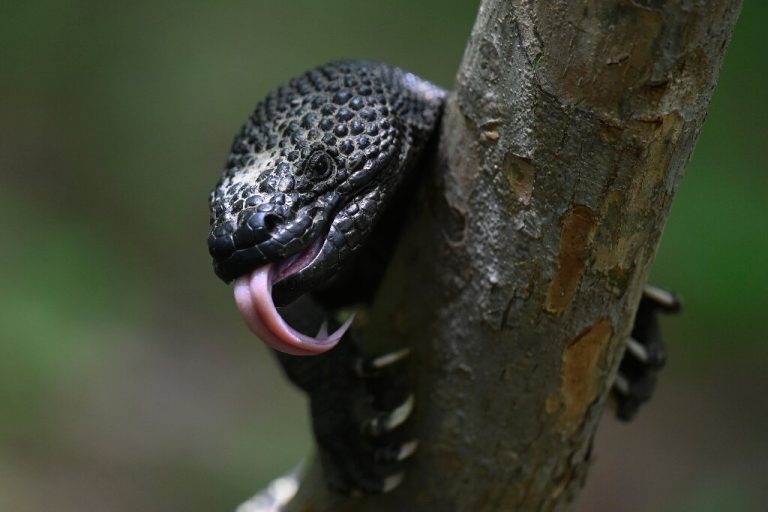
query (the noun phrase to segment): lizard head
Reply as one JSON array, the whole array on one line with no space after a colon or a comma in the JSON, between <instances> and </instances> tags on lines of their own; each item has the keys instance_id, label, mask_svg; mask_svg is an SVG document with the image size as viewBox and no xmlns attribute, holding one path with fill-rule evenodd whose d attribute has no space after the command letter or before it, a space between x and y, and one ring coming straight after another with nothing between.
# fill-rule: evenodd
<instances>
[{"instance_id":1,"label":"lizard head","mask_svg":"<svg viewBox=\"0 0 768 512\"><path fill-rule=\"evenodd\" d=\"M274 306L284 305L330 280L366 241L386 203L400 182L420 140L426 139L436 123L444 93L439 88L398 69L376 63L348 61L329 64L302 75L270 94L255 110L235 140L222 176L210 196L211 230L207 241L216 274L227 283L235 280L235 295L239 308L252 330L275 349L294 354L317 354L329 349L340 339L349 322L333 334L313 338L297 332L284 322Z\"/></svg>"}]
</instances>

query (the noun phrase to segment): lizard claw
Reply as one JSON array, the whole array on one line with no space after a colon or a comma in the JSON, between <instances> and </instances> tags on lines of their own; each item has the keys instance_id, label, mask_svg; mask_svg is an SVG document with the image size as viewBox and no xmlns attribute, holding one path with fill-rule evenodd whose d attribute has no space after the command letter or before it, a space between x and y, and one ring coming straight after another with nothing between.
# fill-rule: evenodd
<instances>
[{"instance_id":1,"label":"lizard claw","mask_svg":"<svg viewBox=\"0 0 768 512\"><path fill-rule=\"evenodd\" d=\"M384 434L392 431L404 423L412 413L415 399L412 393L405 401L389 413L382 414L370 420L365 428L368 433L374 437L378 437Z\"/></svg>"},{"instance_id":2,"label":"lizard claw","mask_svg":"<svg viewBox=\"0 0 768 512\"><path fill-rule=\"evenodd\" d=\"M379 356L378 356L360 360L358 371L359 375L365 377L370 377L374 376L379 372L384 369L399 362L407 357L411 354L411 348L404 348L393 352Z\"/></svg>"},{"instance_id":3,"label":"lizard claw","mask_svg":"<svg viewBox=\"0 0 768 512\"><path fill-rule=\"evenodd\" d=\"M682 302L680 298L675 292L657 287L649 284L646 284L643 291L643 298L653 303L656 308L668 313L677 313L681 311L682 307Z\"/></svg>"},{"instance_id":4,"label":"lizard claw","mask_svg":"<svg viewBox=\"0 0 768 512\"><path fill-rule=\"evenodd\" d=\"M390 492L398 487L402 482L404 478L404 473L396 473L385 478L382 487L382 492L386 493Z\"/></svg>"},{"instance_id":5,"label":"lizard claw","mask_svg":"<svg viewBox=\"0 0 768 512\"><path fill-rule=\"evenodd\" d=\"M375 459L377 463L385 464L404 461L412 456L416 451L418 447L418 440L412 440L402 444L378 449L375 453Z\"/></svg>"}]
</instances>

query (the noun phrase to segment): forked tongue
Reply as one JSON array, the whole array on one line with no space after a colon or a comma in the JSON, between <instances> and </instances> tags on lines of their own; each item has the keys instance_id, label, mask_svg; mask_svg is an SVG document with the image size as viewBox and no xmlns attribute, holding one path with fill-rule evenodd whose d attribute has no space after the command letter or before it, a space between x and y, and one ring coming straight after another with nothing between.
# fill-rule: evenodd
<instances>
[{"instance_id":1,"label":"forked tongue","mask_svg":"<svg viewBox=\"0 0 768 512\"><path fill-rule=\"evenodd\" d=\"M239 310L250 330L264 342L279 351L294 355L318 355L334 347L351 325L354 315L347 320L339 329L328 336L325 328L321 327L317 337L312 337L299 332L291 327L281 316L277 310L272 297L273 264L269 264L258 268L249 274L237 279L234 286L234 295Z\"/></svg>"}]
</instances>

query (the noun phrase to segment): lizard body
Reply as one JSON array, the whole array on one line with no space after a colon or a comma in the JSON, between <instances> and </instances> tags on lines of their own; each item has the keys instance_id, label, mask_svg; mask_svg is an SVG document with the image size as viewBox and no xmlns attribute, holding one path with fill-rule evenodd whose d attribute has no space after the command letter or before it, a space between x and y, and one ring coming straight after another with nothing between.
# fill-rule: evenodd
<instances>
[{"instance_id":1,"label":"lizard body","mask_svg":"<svg viewBox=\"0 0 768 512\"><path fill-rule=\"evenodd\" d=\"M210 196L211 228L208 243L216 274L226 282L235 281L234 291L239 310L252 331L275 350L287 376L308 394L319 453L329 487L342 492L384 492L396 487L402 478L400 466L417 445L397 432L412 408L413 400L407 393L397 402L382 400L375 389L381 389L381 369L398 364L405 352L365 359L348 331L352 319L339 326L333 314L338 308L368 302L376 290L407 209L409 184L419 172L427 145L436 132L446 94L442 89L412 74L389 65L367 61L337 61L311 70L277 89L258 105L235 139L224 172ZM620 418L628 419L649 396L664 357L654 315L656 308L676 309L678 299L660 289L644 297L639 318L652 328L635 327L640 339L629 342L625 378L615 390Z\"/></svg>"}]
</instances>

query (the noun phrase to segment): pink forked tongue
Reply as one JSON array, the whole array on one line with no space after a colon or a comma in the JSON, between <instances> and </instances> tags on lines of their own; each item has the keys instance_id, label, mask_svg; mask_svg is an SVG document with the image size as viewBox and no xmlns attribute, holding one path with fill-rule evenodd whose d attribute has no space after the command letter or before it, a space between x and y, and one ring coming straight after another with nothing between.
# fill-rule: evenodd
<instances>
[{"instance_id":1,"label":"pink forked tongue","mask_svg":"<svg viewBox=\"0 0 768 512\"><path fill-rule=\"evenodd\" d=\"M268 264L255 270L251 273L237 279L234 286L235 299L239 310L250 330L264 342L279 351L294 355L318 355L334 347L351 325L354 315L345 322L340 328L330 335L326 334L326 328L321 328L316 338L308 336L297 331L287 324L276 309L271 295L273 264Z\"/></svg>"}]
</instances>

